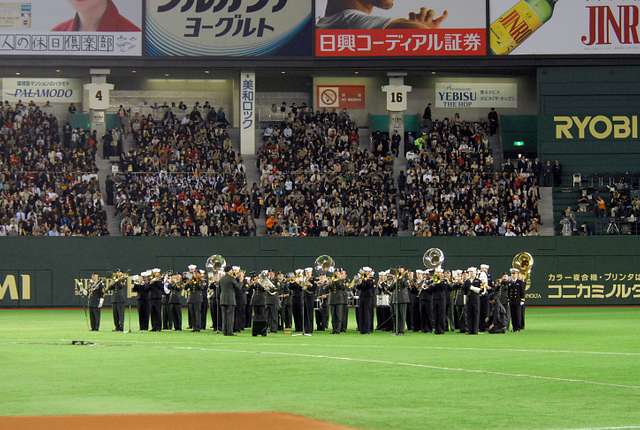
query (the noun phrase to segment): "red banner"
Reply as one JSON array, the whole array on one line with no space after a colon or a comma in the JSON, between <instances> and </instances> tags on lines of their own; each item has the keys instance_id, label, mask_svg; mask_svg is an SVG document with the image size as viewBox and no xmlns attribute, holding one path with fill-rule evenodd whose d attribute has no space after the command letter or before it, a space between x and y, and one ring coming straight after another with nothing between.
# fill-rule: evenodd
<instances>
[{"instance_id":1,"label":"red banner","mask_svg":"<svg viewBox=\"0 0 640 430\"><path fill-rule=\"evenodd\" d=\"M316 88L317 96L317 104L318 108L360 109L365 109L365 94L366 88L362 85L323 85Z\"/></svg>"},{"instance_id":2,"label":"red banner","mask_svg":"<svg viewBox=\"0 0 640 430\"><path fill-rule=\"evenodd\" d=\"M335 29L327 30L317 28L316 33L316 44L315 53L319 57L409 57L444 56L483 56L487 54L487 43L486 32L484 28L470 29L431 29L427 30L401 29L391 31L383 29L367 30L351 30Z\"/></svg>"}]
</instances>

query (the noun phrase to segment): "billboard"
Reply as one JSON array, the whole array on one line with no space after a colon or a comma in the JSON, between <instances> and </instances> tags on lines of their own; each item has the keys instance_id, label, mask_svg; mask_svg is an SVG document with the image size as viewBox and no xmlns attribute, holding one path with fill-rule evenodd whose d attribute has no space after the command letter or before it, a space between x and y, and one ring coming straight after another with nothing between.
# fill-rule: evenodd
<instances>
[{"instance_id":1,"label":"billboard","mask_svg":"<svg viewBox=\"0 0 640 430\"><path fill-rule=\"evenodd\" d=\"M53 78L49 79L37 78L2 78L2 101L6 101L11 103L15 103L19 101L28 102L32 101L39 104L45 103L48 101L52 103L80 103L82 100L82 84L81 80L75 79L61 79Z\"/></svg>"},{"instance_id":2,"label":"billboard","mask_svg":"<svg viewBox=\"0 0 640 430\"><path fill-rule=\"evenodd\" d=\"M476 83L454 82L437 82L435 86L435 99L437 108L451 108L455 109L466 108L517 108L517 83Z\"/></svg>"},{"instance_id":3,"label":"billboard","mask_svg":"<svg viewBox=\"0 0 640 430\"><path fill-rule=\"evenodd\" d=\"M640 3L636 0L584 0L562 1L541 0L534 2L519 0L491 0L490 50L493 55L545 55L562 54L566 55L581 54L587 55L600 54L640 54L640 38L638 32L638 25L640 17Z\"/></svg>"},{"instance_id":4,"label":"billboard","mask_svg":"<svg viewBox=\"0 0 640 430\"><path fill-rule=\"evenodd\" d=\"M63 56L72 55L95 56L142 56L142 3L128 0L107 0L97 1L75 0L40 0L0 1L0 55L56 55Z\"/></svg>"},{"instance_id":5,"label":"billboard","mask_svg":"<svg viewBox=\"0 0 640 430\"><path fill-rule=\"evenodd\" d=\"M317 102L318 108L349 109L365 109L365 105L366 89L364 85L318 85L316 88Z\"/></svg>"},{"instance_id":6,"label":"billboard","mask_svg":"<svg viewBox=\"0 0 640 430\"><path fill-rule=\"evenodd\" d=\"M145 37L147 54L153 56L212 56L245 57L272 56L311 56L313 26L312 1L288 0L236 0L232 1L196 0L146 0Z\"/></svg>"},{"instance_id":7,"label":"billboard","mask_svg":"<svg viewBox=\"0 0 640 430\"><path fill-rule=\"evenodd\" d=\"M481 56L487 53L486 28L486 3L482 1L454 0L431 0L427 2L419 0L409 0L376 2L376 6L366 11L340 6L338 2L329 2L325 0L315 0L316 21L315 54L320 57L416 57L439 56Z\"/></svg>"}]
</instances>

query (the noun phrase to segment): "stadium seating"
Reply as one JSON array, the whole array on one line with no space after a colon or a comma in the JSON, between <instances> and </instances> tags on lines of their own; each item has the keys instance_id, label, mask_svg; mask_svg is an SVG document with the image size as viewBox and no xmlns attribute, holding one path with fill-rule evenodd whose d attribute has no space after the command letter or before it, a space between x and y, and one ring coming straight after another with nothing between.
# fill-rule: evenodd
<instances>
[{"instance_id":1,"label":"stadium seating","mask_svg":"<svg viewBox=\"0 0 640 430\"><path fill-rule=\"evenodd\" d=\"M96 135L75 130L61 142L58 119L32 104L26 105L19 103L14 107L6 103L0 109L0 118L2 125L0 132L0 235L51 236L99 236L108 234L104 205L97 178L97 167L95 163Z\"/></svg>"}]
</instances>

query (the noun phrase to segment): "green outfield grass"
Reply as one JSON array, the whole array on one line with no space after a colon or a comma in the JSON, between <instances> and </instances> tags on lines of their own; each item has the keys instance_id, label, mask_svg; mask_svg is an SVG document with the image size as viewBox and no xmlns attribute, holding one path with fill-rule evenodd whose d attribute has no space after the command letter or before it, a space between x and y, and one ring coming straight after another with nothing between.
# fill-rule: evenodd
<instances>
[{"instance_id":1,"label":"green outfield grass","mask_svg":"<svg viewBox=\"0 0 640 430\"><path fill-rule=\"evenodd\" d=\"M112 333L110 310L103 312L103 332L89 333L81 311L0 311L0 415L47 415L241 411L272 411L289 412L364 429L565 429L640 426L640 308L583 308L579 309L528 309L526 331L517 334L468 336L451 333L443 336L410 333L400 338L384 332L365 337L354 332L337 336L322 333L309 337L292 337L279 334L254 339L248 332L233 339L211 333ZM95 340L95 346L70 346L71 340Z\"/></svg>"}]
</instances>

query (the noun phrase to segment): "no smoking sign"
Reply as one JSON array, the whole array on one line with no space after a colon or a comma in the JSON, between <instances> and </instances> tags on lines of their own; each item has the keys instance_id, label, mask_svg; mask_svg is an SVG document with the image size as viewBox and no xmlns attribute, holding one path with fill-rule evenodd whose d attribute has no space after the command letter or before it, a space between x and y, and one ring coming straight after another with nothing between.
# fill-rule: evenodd
<instances>
[{"instance_id":1,"label":"no smoking sign","mask_svg":"<svg viewBox=\"0 0 640 430\"><path fill-rule=\"evenodd\" d=\"M338 108L340 104L339 95L339 87L323 87L319 89L319 107L324 108Z\"/></svg>"}]
</instances>

